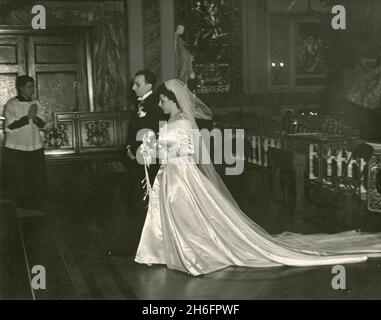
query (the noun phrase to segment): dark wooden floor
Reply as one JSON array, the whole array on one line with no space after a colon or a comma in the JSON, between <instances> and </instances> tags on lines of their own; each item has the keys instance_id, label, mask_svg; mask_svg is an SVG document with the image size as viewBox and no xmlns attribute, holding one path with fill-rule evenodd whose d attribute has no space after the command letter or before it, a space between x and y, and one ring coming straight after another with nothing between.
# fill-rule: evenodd
<instances>
[{"instance_id":1,"label":"dark wooden floor","mask_svg":"<svg viewBox=\"0 0 381 320\"><path fill-rule=\"evenodd\" d=\"M96 184L89 175L82 175L75 180L63 177L61 182L52 187L43 209L44 215L30 215L26 212L19 211L19 218L29 267L42 264L46 269L47 281L47 290L34 290L34 299L370 299L381 299L381 259L374 259L365 263L346 266L347 286L346 290L334 290L331 285L332 267L299 268L287 267L259 269L243 268L230 268L208 275L196 278L159 266L150 267L133 263L133 255L122 257L111 257L104 254L105 250L117 243L120 248L129 246L131 234L140 232L140 230L119 233L112 230L128 230L131 223L125 210L126 197L123 193L122 182L116 182L114 178L104 178L101 184ZM285 204L271 200L269 187L263 177L258 176L253 178L250 188L234 183L231 187L243 210L270 233L276 234L286 230L301 233L330 233L356 229L374 232L381 232L381 215L367 213L362 202L349 196L336 195L335 206L320 206L309 204L302 216L297 218L291 208ZM3 290L1 298L33 299L29 288L20 287L9 291ZM24 257L20 257L19 265L25 265ZM131 252L136 248L129 248Z\"/></svg>"}]
</instances>

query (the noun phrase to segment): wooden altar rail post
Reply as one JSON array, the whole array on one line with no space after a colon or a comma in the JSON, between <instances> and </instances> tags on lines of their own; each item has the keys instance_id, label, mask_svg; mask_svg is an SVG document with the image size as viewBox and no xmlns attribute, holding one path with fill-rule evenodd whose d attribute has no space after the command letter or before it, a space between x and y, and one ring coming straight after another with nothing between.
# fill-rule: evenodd
<instances>
[{"instance_id":1,"label":"wooden altar rail post","mask_svg":"<svg viewBox=\"0 0 381 320\"><path fill-rule=\"evenodd\" d=\"M297 219L302 218L305 207L305 180L306 160L306 156L302 153L296 151L274 148L269 148L269 157L271 162L269 164L271 176L272 201L278 199L284 195L284 199L287 203L288 197L288 191L282 187L282 174L291 174L295 175L295 207L294 212Z\"/></svg>"},{"instance_id":2,"label":"wooden altar rail post","mask_svg":"<svg viewBox=\"0 0 381 320\"><path fill-rule=\"evenodd\" d=\"M368 179L367 192L367 211L375 213L381 213L381 200L380 183L379 178L380 180L381 164L381 144L371 144L374 149L374 152L368 164L368 170L367 175Z\"/></svg>"},{"instance_id":3,"label":"wooden altar rail post","mask_svg":"<svg viewBox=\"0 0 381 320\"><path fill-rule=\"evenodd\" d=\"M293 155L293 166L295 171L296 179L295 188L296 186L296 206L295 211L297 219L301 216L304 211L305 207L305 176L306 162L306 158L304 154L298 152L294 152Z\"/></svg>"}]
</instances>

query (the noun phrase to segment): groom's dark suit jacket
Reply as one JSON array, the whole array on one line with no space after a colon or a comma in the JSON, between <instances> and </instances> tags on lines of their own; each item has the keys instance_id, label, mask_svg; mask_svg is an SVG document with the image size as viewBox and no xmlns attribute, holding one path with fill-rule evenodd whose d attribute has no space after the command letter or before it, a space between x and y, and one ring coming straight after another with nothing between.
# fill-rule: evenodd
<instances>
[{"instance_id":1,"label":"groom's dark suit jacket","mask_svg":"<svg viewBox=\"0 0 381 320\"><path fill-rule=\"evenodd\" d=\"M137 106L138 110L140 104L142 106L141 111L145 113L145 115L139 118L138 111L135 113L135 117L131 123L129 132L128 137L128 141L127 145L131 145L131 150L135 156L138 149L142 142L140 141L136 141L136 136L139 131L143 129L151 129L157 134L159 130L159 121L166 121L166 117L159 106L158 107L159 100L158 96L154 93L153 93L142 101L137 101Z\"/></svg>"},{"instance_id":2,"label":"groom's dark suit jacket","mask_svg":"<svg viewBox=\"0 0 381 320\"><path fill-rule=\"evenodd\" d=\"M135 160L126 157L126 164L128 169L125 178L125 186L124 193L126 197L126 215L119 216L114 217L107 230L109 230L108 240L110 248L114 251L118 251L130 255L136 254L136 250L139 242L146 215L148 198L143 202L145 190L143 184L141 183L145 176L144 165L140 164ZM138 112L136 111L133 118L130 123L127 140L127 145L131 145L131 150L135 156L142 141L136 141L136 134L142 129L148 128L157 133L159 129L159 121L167 119L158 105L158 96L154 93L149 96L141 103L142 109L141 111L145 113L145 117L139 117ZM150 165L148 171L152 185L160 165ZM139 109L139 101L137 101L137 110Z\"/></svg>"}]
</instances>

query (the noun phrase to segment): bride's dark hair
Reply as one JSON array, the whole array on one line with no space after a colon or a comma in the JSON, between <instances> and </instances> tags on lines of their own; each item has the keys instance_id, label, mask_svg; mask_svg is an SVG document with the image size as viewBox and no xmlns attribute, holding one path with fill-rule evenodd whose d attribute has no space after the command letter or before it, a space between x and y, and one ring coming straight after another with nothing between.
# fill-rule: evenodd
<instances>
[{"instance_id":1,"label":"bride's dark hair","mask_svg":"<svg viewBox=\"0 0 381 320\"><path fill-rule=\"evenodd\" d=\"M162 84L158 89L158 95L162 94L163 95L169 99L171 101L175 103L178 109L180 109L175 93L172 91L167 89L165 85L166 84Z\"/></svg>"}]
</instances>

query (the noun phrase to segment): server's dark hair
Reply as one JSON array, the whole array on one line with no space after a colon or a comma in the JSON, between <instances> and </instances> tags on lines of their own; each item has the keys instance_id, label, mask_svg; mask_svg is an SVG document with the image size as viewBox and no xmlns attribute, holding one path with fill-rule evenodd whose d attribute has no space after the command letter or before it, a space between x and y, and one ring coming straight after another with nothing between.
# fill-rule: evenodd
<instances>
[{"instance_id":1,"label":"server's dark hair","mask_svg":"<svg viewBox=\"0 0 381 320\"><path fill-rule=\"evenodd\" d=\"M165 87L165 84L162 84L158 89L158 95L162 94L163 95L168 98L168 99L176 104L177 108L181 109L180 108L175 94L173 91L169 90Z\"/></svg>"},{"instance_id":2,"label":"server's dark hair","mask_svg":"<svg viewBox=\"0 0 381 320\"><path fill-rule=\"evenodd\" d=\"M21 88L25 86L26 84L30 82L34 83L34 79L31 77L27 75L21 75L23 76L18 76L16 79L16 88L19 94L21 89Z\"/></svg>"},{"instance_id":3,"label":"server's dark hair","mask_svg":"<svg viewBox=\"0 0 381 320\"><path fill-rule=\"evenodd\" d=\"M135 77L138 76L143 75L145 78L146 83L148 83L152 85L152 87L156 85L157 79L156 74L149 70L140 70L142 71L138 71L135 75Z\"/></svg>"}]
</instances>

